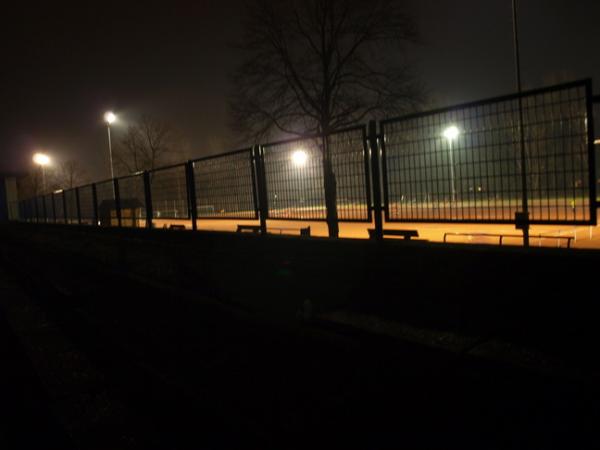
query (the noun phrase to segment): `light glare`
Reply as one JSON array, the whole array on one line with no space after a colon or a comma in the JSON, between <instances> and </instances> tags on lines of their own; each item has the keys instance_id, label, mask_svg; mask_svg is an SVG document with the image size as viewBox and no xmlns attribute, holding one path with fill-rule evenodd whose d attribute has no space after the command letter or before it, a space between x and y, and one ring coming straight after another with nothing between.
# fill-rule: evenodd
<instances>
[{"instance_id":1,"label":"light glare","mask_svg":"<svg viewBox=\"0 0 600 450\"><path fill-rule=\"evenodd\" d=\"M307 161L308 157L307 153L303 150L301 149L297 149L292 155L292 160L295 166L301 167L305 165Z\"/></svg>"},{"instance_id":2,"label":"light glare","mask_svg":"<svg viewBox=\"0 0 600 450\"><path fill-rule=\"evenodd\" d=\"M104 118L105 122L109 124L109 125L115 122L116 120L116 116L112 111L111 113L110 111L105 113Z\"/></svg>"},{"instance_id":3,"label":"light glare","mask_svg":"<svg viewBox=\"0 0 600 450\"><path fill-rule=\"evenodd\" d=\"M443 137L450 141L454 140L458 137L460 133L459 129L455 126L450 126L443 131Z\"/></svg>"},{"instance_id":4,"label":"light glare","mask_svg":"<svg viewBox=\"0 0 600 450\"><path fill-rule=\"evenodd\" d=\"M40 153L35 153L33 156L33 162L41 166L45 166L50 164L50 159L46 154Z\"/></svg>"}]
</instances>

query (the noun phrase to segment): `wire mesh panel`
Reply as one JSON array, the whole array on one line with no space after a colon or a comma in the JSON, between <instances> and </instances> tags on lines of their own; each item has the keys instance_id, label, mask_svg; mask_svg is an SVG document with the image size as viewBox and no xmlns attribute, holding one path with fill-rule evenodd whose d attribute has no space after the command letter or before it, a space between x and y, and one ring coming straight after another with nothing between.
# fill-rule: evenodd
<instances>
[{"instance_id":1,"label":"wire mesh panel","mask_svg":"<svg viewBox=\"0 0 600 450\"><path fill-rule=\"evenodd\" d=\"M53 194L53 198L55 210L56 223L65 223L65 219L64 198L64 191L58 191Z\"/></svg>"},{"instance_id":2,"label":"wire mesh panel","mask_svg":"<svg viewBox=\"0 0 600 450\"><path fill-rule=\"evenodd\" d=\"M93 189L92 185L88 185L79 188L79 194L80 208L81 220L82 224L94 224L94 212L93 193Z\"/></svg>"},{"instance_id":3,"label":"wire mesh panel","mask_svg":"<svg viewBox=\"0 0 600 450\"><path fill-rule=\"evenodd\" d=\"M45 222L46 220L46 216L44 206L44 198L43 196L39 196L35 198L36 208L37 221L40 222Z\"/></svg>"},{"instance_id":4,"label":"wire mesh panel","mask_svg":"<svg viewBox=\"0 0 600 450\"><path fill-rule=\"evenodd\" d=\"M590 89L587 81L447 109L382 122L384 195L387 221L514 222L516 212L523 210L523 190L520 113L522 107L525 168L530 218L531 223L588 222L592 221L589 178L591 172L587 122L587 103Z\"/></svg>"},{"instance_id":5,"label":"wire mesh panel","mask_svg":"<svg viewBox=\"0 0 600 450\"><path fill-rule=\"evenodd\" d=\"M270 219L314 220L324 220L326 216L326 209L324 192L322 138L308 138L265 145L263 159Z\"/></svg>"},{"instance_id":6,"label":"wire mesh panel","mask_svg":"<svg viewBox=\"0 0 600 450\"><path fill-rule=\"evenodd\" d=\"M53 222L55 221L54 212L53 199L53 195L51 194L46 194L44 197L45 212L46 218L46 222Z\"/></svg>"},{"instance_id":7,"label":"wire mesh panel","mask_svg":"<svg viewBox=\"0 0 600 450\"><path fill-rule=\"evenodd\" d=\"M67 223L76 224L78 223L77 198L75 189L71 189L64 192L66 204L66 211Z\"/></svg>"},{"instance_id":8,"label":"wire mesh panel","mask_svg":"<svg viewBox=\"0 0 600 450\"><path fill-rule=\"evenodd\" d=\"M122 226L133 227L140 227L140 220L145 220L146 208L143 173L117 179L118 180L121 214L121 222Z\"/></svg>"},{"instance_id":9,"label":"wire mesh panel","mask_svg":"<svg viewBox=\"0 0 600 450\"><path fill-rule=\"evenodd\" d=\"M196 196L197 217L208 219L214 218L233 219L258 219L252 159L252 151L248 149L214 157L205 158L193 162L193 166Z\"/></svg>"},{"instance_id":10,"label":"wire mesh panel","mask_svg":"<svg viewBox=\"0 0 600 450\"><path fill-rule=\"evenodd\" d=\"M118 222L115 199L115 192L113 180L109 180L96 184L97 203L98 213L98 221L101 226L117 226Z\"/></svg>"},{"instance_id":11,"label":"wire mesh panel","mask_svg":"<svg viewBox=\"0 0 600 450\"><path fill-rule=\"evenodd\" d=\"M185 219L189 217L187 187L185 170L185 165L179 165L166 168L156 169L150 173L150 182L152 202L153 217L159 219Z\"/></svg>"},{"instance_id":12,"label":"wire mesh panel","mask_svg":"<svg viewBox=\"0 0 600 450\"><path fill-rule=\"evenodd\" d=\"M336 184L336 200L338 217L339 221L371 221L370 196L370 183L368 175L368 154L366 144L366 127L361 127L335 133L327 137Z\"/></svg>"}]
</instances>

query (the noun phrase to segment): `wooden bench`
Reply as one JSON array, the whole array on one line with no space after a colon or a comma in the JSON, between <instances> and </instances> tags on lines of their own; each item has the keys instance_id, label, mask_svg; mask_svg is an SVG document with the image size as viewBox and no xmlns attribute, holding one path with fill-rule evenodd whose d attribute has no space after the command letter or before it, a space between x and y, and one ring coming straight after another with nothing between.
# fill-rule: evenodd
<instances>
[{"instance_id":1,"label":"wooden bench","mask_svg":"<svg viewBox=\"0 0 600 450\"><path fill-rule=\"evenodd\" d=\"M296 228L272 227L268 230L277 230L281 233L281 232L286 230L293 231L299 231L301 236L311 236L311 231L310 226L298 229ZM261 228L260 225L237 225L237 232L240 233L245 231L249 231L257 234L261 232Z\"/></svg>"},{"instance_id":2,"label":"wooden bench","mask_svg":"<svg viewBox=\"0 0 600 450\"><path fill-rule=\"evenodd\" d=\"M300 236L306 236L310 237L311 235L311 229L309 225L308 227L300 228L296 228L276 227L269 228L272 230L279 230L281 235L282 230L283 231L298 231L300 232Z\"/></svg>"},{"instance_id":3,"label":"wooden bench","mask_svg":"<svg viewBox=\"0 0 600 450\"><path fill-rule=\"evenodd\" d=\"M237 232L240 233L244 231L250 231L256 234L260 233L261 229L260 225L237 225Z\"/></svg>"},{"instance_id":4,"label":"wooden bench","mask_svg":"<svg viewBox=\"0 0 600 450\"><path fill-rule=\"evenodd\" d=\"M400 236L404 238L404 240L410 240L414 237L419 237L419 234L417 230L409 230L387 229L383 229L383 235L396 236ZM376 235L376 230L372 228L368 230L370 239L375 239Z\"/></svg>"},{"instance_id":5,"label":"wooden bench","mask_svg":"<svg viewBox=\"0 0 600 450\"><path fill-rule=\"evenodd\" d=\"M177 224L171 224L169 227L170 230L184 230L186 229L185 225Z\"/></svg>"}]
</instances>

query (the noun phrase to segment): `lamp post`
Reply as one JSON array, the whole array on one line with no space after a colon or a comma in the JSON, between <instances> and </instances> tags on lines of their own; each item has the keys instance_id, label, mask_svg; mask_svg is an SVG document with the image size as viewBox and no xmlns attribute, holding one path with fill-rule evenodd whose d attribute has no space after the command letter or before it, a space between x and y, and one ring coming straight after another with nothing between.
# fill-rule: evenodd
<instances>
[{"instance_id":1,"label":"lamp post","mask_svg":"<svg viewBox=\"0 0 600 450\"><path fill-rule=\"evenodd\" d=\"M38 153L33 154L33 162L41 167L42 175L42 192L44 193L46 190L46 184L45 167L50 164L50 160L49 156L43 153Z\"/></svg>"},{"instance_id":2,"label":"lamp post","mask_svg":"<svg viewBox=\"0 0 600 450\"><path fill-rule=\"evenodd\" d=\"M454 203L456 200L455 177L454 172L453 149L452 146L453 141L459 137L460 131L456 126L452 125L447 128L443 131L442 136L448 141L449 145L450 172L451 174L451 190L452 202Z\"/></svg>"},{"instance_id":3,"label":"lamp post","mask_svg":"<svg viewBox=\"0 0 600 450\"><path fill-rule=\"evenodd\" d=\"M104 118L107 125L108 139L109 153L110 165L111 175L111 179L114 179L114 173L112 153L110 126L117 120L116 115L110 111L105 113Z\"/></svg>"}]
</instances>

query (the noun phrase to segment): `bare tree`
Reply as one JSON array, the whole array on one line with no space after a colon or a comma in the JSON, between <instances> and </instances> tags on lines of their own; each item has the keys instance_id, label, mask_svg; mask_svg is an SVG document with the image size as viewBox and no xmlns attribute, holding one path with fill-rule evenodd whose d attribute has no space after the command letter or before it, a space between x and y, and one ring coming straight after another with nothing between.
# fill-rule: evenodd
<instances>
[{"instance_id":1,"label":"bare tree","mask_svg":"<svg viewBox=\"0 0 600 450\"><path fill-rule=\"evenodd\" d=\"M414 108L422 101L422 90L403 58L403 45L417 41L417 31L414 23L406 13L401 0L285 0L275 2L268 0L248 0L246 14L244 43L240 46L246 58L234 75L234 88L230 103L232 128L246 140L257 142L274 133L281 133L297 135L320 134L324 136L320 145L323 152L323 178L329 235L338 237L337 201L337 184L329 153L327 136L332 132L371 118L401 113Z\"/></svg>"},{"instance_id":2,"label":"bare tree","mask_svg":"<svg viewBox=\"0 0 600 450\"><path fill-rule=\"evenodd\" d=\"M126 173L134 173L145 170L152 170L180 159L184 156L180 137L168 123L144 114L138 123L129 127L124 137L115 148L114 157L117 167Z\"/></svg>"},{"instance_id":3,"label":"bare tree","mask_svg":"<svg viewBox=\"0 0 600 450\"><path fill-rule=\"evenodd\" d=\"M85 184L87 180L87 175L80 162L74 159L70 159L60 164L58 170L52 183L57 189L70 189Z\"/></svg>"},{"instance_id":4,"label":"bare tree","mask_svg":"<svg viewBox=\"0 0 600 450\"><path fill-rule=\"evenodd\" d=\"M402 50L405 45L417 41L417 31L414 23L406 13L401 0L284 0L277 2L266 0L251 0L247 5L244 42L241 47L246 58L234 75L234 88L230 103L232 128L246 138L256 142L273 132L301 135L309 133L328 133L370 118L391 114L398 114L414 108L423 101L422 90L404 59Z\"/></svg>"}]
</instances>

